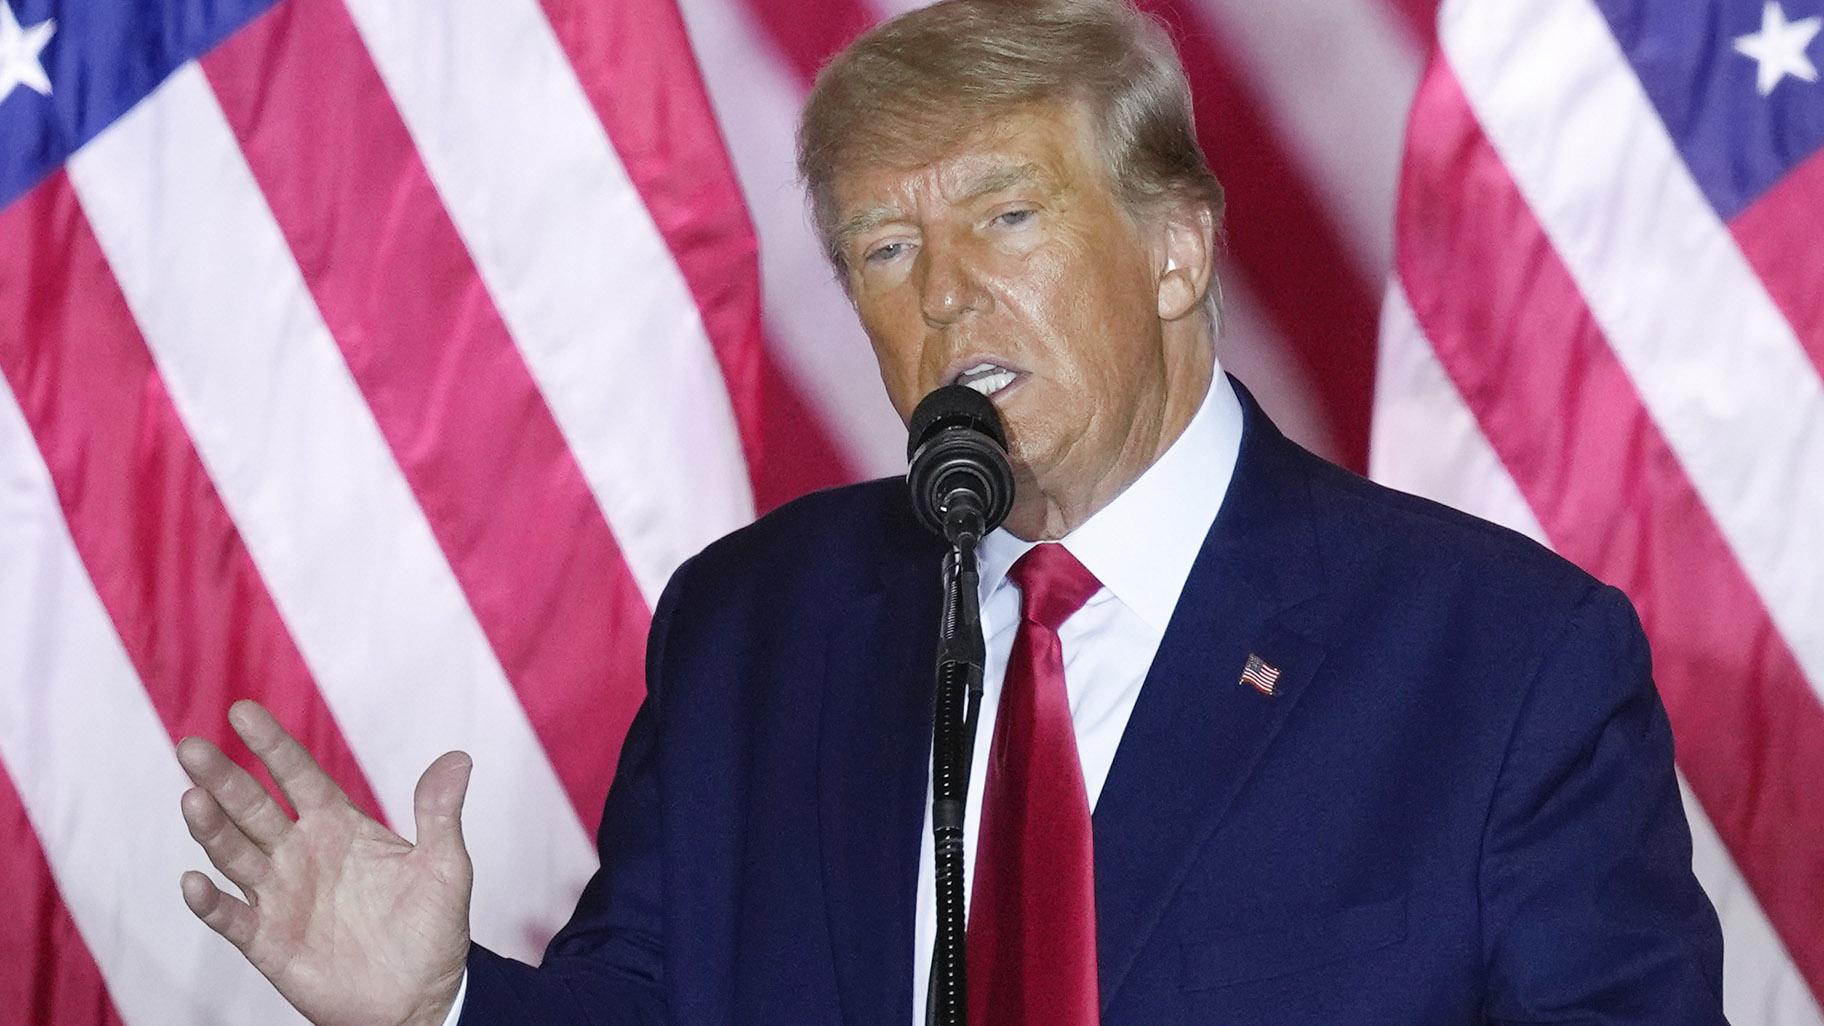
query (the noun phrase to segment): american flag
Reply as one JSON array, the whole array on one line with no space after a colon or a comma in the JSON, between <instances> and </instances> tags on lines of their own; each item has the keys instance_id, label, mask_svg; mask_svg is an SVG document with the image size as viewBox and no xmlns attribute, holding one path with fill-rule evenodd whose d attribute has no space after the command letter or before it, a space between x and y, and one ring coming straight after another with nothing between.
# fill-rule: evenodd
<instances>
[{"instance_id":1,"label":"american flag","mask_svg":"<svg viewBox=\"0 0 1824 1026\"><path fill-rule=\"evenodd\" d=\"M900 0L0 0L0 894L0 1024L260 1024L298 1021L255 972L184 909L175 881L202 860L181 826L173 739L194 732L228 745L225 706L242 695L268 702L367 810L409 828L411 784L437 753L460 746L477 757L465 831L477 863L475 934L498 951L534 958L594 866L590 835L634 704L650 605L673 567L707 541L808 488L900 471L903 440L853 318L812 237L790 168L794 117L817 66ZM1699 868L1728 930L1731 1015L1738 1024L1817 1025L1824 984L1824 715L1824 278L1816 255L1824 97L1811 64L1821 0L1453 0L1440 15L1431 0L1143 0L1174 28L1198 97L1199 131L1231 195L1223 357L1296 437L1336 459L1531 532L1631 593L1648 622L1690 792Z\"/></svg>"},{"instance_id":2,"label":"american flag","mask_svg":"<svg viewBox=\"0 0 1824 1026\"><path fill-rule=\"evenodd\" d=\"M1824 971L1824 557L1824 97L1813 62L1824 4L1807 0L1447 0L1440 15L1438 50L1416 94L1398 200L1396 274L1384 308L1372 470L1386 482L1441 498L1525 531L1630 593L1652 640L1656 678L1673 722L1700 874L1725 920L1728 1009L1736 1023L1817 1023Z\"/></svg>"},{"instance_id":3,"label":"american flag","mask_svg":"<svg viewBox=\"0 0 1824 1026\"><path fill-rule=\"evenodd\" d=\"M1274 694L1281 671L1258 656L1250 654L1245 663L1240 676L1240 683L1253 687L1263 694L1270 696Z\"/></svg>"}]
</instances>

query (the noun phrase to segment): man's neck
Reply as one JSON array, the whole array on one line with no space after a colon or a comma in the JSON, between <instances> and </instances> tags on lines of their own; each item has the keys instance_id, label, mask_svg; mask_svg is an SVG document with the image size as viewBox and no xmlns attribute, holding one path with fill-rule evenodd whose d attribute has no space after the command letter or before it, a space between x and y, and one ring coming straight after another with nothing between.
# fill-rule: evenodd
<instances>
[{"instance_id":1,"label":"man's neck","mask_svg":"<svg viewBox=\"0 0 1824 1026\"><path fill-rule=\"evenodd\" d=\"M1009 532L1026 541L1056 541L1068 535L1127 490L1175 444L1202 405L1216 375L1213 357L1205 359L1196 370L1187 369L1166 393L1166 399L1149 430L1130 430L1125 450L1086 490L1080 481L1053 489L1029 474L1018 475L1015 493L1036 496L1036 501L1017 503L1005 526Z\"/></svg>"}]
</instances>

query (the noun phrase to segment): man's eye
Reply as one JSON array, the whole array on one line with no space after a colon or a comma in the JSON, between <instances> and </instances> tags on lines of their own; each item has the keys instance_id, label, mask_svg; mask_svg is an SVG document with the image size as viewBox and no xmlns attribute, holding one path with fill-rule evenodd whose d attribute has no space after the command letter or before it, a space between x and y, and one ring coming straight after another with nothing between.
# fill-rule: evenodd
<instances>
[{"instance_id":1,"label":"man's eye","mask_svg":"<svg viewBox=\"0 0 1824 1026\"><path fill-rule=\"evenodd\" d=\"M891 260L903 252L907 244L902 242L894 242L885 244L868 251L863 258L870 263L881 263Z\"/></svg>"},{"instance_id":2,"label":"man's eye","mask_svg":"<svg viewBox=\"0 0 1824 1026\"><path fill-rule=\"evenodd\" d=\"M1036 212L1030 209L1016 209L1004 212L996 216L995 221L1002 225L1010 227L1017 227L1031 220Z\"/></svg>"}]
</instances>

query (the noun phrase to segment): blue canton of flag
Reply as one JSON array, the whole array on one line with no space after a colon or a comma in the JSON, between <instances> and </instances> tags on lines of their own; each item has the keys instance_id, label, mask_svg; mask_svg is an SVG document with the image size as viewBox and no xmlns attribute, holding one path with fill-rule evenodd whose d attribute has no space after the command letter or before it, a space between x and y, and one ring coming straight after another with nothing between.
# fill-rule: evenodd
<instances>
[{"instance_id":1,"label":"blue canton of flag","mask_svg":"<svg viewBox=\"0 0 1824 1026\"><path fill-rule=\"evenodd\" d=\"M1684 0L1596 0L1598 5L1697 181L1724 220L1730 222L1764 196L1777 183L1824 148L1824 89L1817 87L1818 32L1824 21L1824 2L1816 0L1729 0L1725 3Z\"/></svg>"},{"instance_id":2,"label":"blue canton of flag","mask_svg":"<svg viewBox=\"0 0 1824 1026\"><path fill-rule=\"evenodd\" d=\"M76 151L148 95L179 66L208 52L222 40L273 4L276 0L139 0L135 2L60 3L55 0L0 0L0 141L0 207L5 207L64 163Z\"/></svg>"}]
</instances>

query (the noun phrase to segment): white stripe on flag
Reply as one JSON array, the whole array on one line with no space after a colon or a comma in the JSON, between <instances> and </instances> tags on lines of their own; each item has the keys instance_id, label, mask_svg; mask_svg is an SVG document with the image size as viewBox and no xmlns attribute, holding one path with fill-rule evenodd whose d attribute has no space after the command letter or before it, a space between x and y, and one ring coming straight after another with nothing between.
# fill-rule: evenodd
<instances>
[{"instance_id":1,"label":"white stripe on flag","mask_svg":"<svg viewBox=\"0 0 1824 1026\"><path fill-rule=\"evenodd\" d=\"M1384 301L1370 466L1375 480L1445 503L1547 542L1543 532L1517 486L1458 393L1415 320L1402 287L1396 281ZM1694 796L1680 778L1681 791L1693 838L1695 872L1719 912L1725 939L1725 1011L1730 1020L1743 1026L1824 1026L1805 982Z\"/></svg>"},{"instance_id":2,"label":"white stripe on flag","mask_svg":"<svg viewBox=\"0 0 1824 1026\"><path fill-rule=\"evenodd\" d=\"M192 62L70 160L69 175L198 452L390 821L410 831L415 778L438 753L457 746L472 752L477 768L465 815L477 879L474 920L479 939L520 956L536 955L538 937L561 921L593 866L593 849L324 323L201 71Z\"/></svg>"},{"instance_id":3,"label":"white stripe on flag","mask_svg":"<svg viewBox=\"0 0 1824 1026\"><path fill-rule=\"evenodd\" d=\"M1788 953L1695 796L1680 776L1681 797L1692 829L1695 872L1719 913L1724 933L1724 1009L1726 1017L1738 1026L1824 1026L1824 1016Z\"/></svg>"},{"instance_id":4,"label":"white stripe on flag","mask_svg":"<svg viewBox=\"0 0 1824 1026\"><path fill-rule=\"evenodd\" d=\"M1193 6L1250 81L1253 95L1319 190L1361 272L1372 282L1387 275L1393 258L1393 221L1405 123L1423 64L1386 0L1331 0L1323 4L1229 0L1191 0Z\"/></svg>"},{"instance_id":5,"label":"white stripe on flag","mask_svg":"<svg viewBox=\"0 0 1824 1026\"><path fill-rule=\"evenodd\" d=\"M868 6L872 7L879 15L882 20L900 15L929 5L934 0L868 0Z\"/></svg>"},{"instance_id":6,"label":"white stripe on flag","mask_svg":"<svg viewBox=\"0 0 1824 1026\"><path fill-rule=\"evenodd\" d=\"M872 351L815 238L796 178L794 144L801 89L741 0L680 0L680 6L759 237L768 330L775 354L807 404L829 428L858 478L904 473L905 429L886 399Z\"/></svg>"},{"instance_id":7,"label":"white stripe on flag","mask_svg":"<svg viewBox=\"0 0 1824 1026\"><path fill-rule=\"evenodd\" d=\"M0 533L0 760L13 777L63 898L123 1018L133 1024L181 1023L205 1026L302 1022L235 949L190 915L182 903L177 882L183 871L208 865L183 826L177 799L189 785L173 754L173 747L75 550L47 469L9 387L0 381L0 519L8 528Z\"/></svg>"},{"instance_id":8,"label":"white stripe on flag","mask_svg":"<svg viewBox=\"0 0 1824 1026\"><path fill-rule=\"evenodd\" d=\"M1824 694L1824 472L1824 386L1794 334L1691 176L1605 21L1589 0L1478 0L1447 5L1441 19L1441 43L1483 127L1580 288L1604 333L1816 690Z\"/></svg>"},{"instance_id":9,"label":"white stripe on flag","mask_svg":"<svg viewBox=\"0 0 1824 1026\"><path fill-rule=\"evenodd\" d=\"M442 0L436 3L348 0L348 8L476 265L596 496L649 606L679 564L714 539L752 520L754 509L748 472L727 388L690 290L606 135L548 23L534 0Z\"/></svg>"},{"instance_id":10,"label":"white stripe on flag","mask_svg":"<svg viewBox=\"0 0 1824 1026\"><path fill-rule=\"evenodd\" d=\"M1542 544L1550 544L1510 473L1490 445L1473 413L1467 408L1417 323L1404 289L1396 279L1390 284L1383 302L1369 460L1370 477L1381 483L1440 502L1523 533Z\"/></svg>"}]
</instances>

